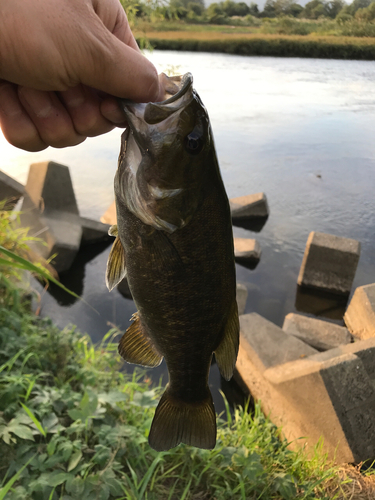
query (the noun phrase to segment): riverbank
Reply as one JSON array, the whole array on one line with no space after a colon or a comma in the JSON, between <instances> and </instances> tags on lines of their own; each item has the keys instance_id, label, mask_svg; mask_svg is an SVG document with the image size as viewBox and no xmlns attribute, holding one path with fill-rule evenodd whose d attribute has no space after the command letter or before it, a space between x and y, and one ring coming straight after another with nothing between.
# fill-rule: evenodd
<instances>
[{"instance_id":1,"label":"riverbank","mask_svg":"<svg viewBox=\"0 0 375 500\"><path fill-rule=\"evenodd\" d=\"M142 33L135 31L138 43L142 44L145 39L157 50L169 50L199 52L210 52L257 56L294 57L311 58L336 59L367 60L375 60L375 38L368 37L293 35L280 35L253 33L246 33L238 31L229 34L227 29L222 32L216 31L147 31Z\"/></svg>"}]
</instances>

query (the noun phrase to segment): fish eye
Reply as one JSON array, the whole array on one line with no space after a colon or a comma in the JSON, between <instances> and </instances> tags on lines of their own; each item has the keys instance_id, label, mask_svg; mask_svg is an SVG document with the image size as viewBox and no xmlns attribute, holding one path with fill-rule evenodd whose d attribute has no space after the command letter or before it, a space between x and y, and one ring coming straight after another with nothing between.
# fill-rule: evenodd
<instances>
[{"instance_id":1,"label":"fish eye","mask_svg":"<svg viewBox=\"0 0 375 500\"><path fill-rule=\"evenodd\" d=\"M185 148L190 154L195 155L199 154L203 148L204 144L204 141L202 135L201 135L195 130L192 131L192 132L185 137Z\"/></svg>"}]
</instances>

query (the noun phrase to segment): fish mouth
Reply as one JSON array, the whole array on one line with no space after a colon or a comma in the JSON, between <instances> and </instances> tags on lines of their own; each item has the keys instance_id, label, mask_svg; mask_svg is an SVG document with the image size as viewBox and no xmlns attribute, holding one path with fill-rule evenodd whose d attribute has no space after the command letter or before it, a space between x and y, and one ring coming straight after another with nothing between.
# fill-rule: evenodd
<instances>
[{"instance_id":1,"label":"fish mouth","mask_svg":"<svg viewBox=\"0 0 375 500\"><path fill-rule=\"evenodd\" d=\"M159 102L137 103L124 99L119 100L121 108L125 113L128 124L132 131L136 136L140 133L145 132L148 126L165 124L160 131L172 128L177 123L180 113L189 103L193 98L193 77L191 73L187 73L179 76L169 77L163 73L159 77L160 84L164 91L164 100Z\"/></svg>"}]
</instances>

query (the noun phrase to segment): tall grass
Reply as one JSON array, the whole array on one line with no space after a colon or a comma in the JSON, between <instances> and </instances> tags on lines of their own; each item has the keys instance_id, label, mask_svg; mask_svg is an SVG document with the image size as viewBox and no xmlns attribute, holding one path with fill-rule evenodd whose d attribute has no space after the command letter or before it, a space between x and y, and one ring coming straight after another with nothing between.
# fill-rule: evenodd
<instances>
[{"instance_id":1,"label":"tall grass","mask_svg":"<svg viewBox=\"0 0 375 500\"><path fill-rule=\"evenodd\" d=\"M345 59L375 60L375 40L370 39L329 37L303 37L255 35L248 38L233 38L222 36L221 39L215 38L210 39L178 38L171 36L150 37L150 42L156 50L174 50L215 52L244 55L290 57Z\"/></svg>"}]
</instances>

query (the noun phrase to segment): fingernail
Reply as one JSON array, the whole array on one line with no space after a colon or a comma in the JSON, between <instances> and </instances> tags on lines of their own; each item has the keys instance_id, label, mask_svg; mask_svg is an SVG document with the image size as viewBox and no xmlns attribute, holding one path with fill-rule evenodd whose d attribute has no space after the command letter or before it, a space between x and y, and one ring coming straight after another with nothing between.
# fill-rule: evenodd
<instances>
[{"instance_id":1,"label":"fingernail","mask_svg":"<svg viewBox=\"0 0 375 500\"><path fill-rule=\"evenodd\" d=\"M8 117L15 117L22 114L22 109L18 100L15 90L11 84L2 84L0 87L0 108L3 114Z\"/></svg>"},{"instance_id":2,"label":"fingernail","mask_svg":"<svg viewBox=\"0 0 375 500\"><path fill-rule=\"evenodd\" d=\"M51 115L53 110L53 106L51 98L48 92L47 92L23 87L19 87L19 92L28 105L38 118L46 118Z\"/></svg>"}]
</instances>

